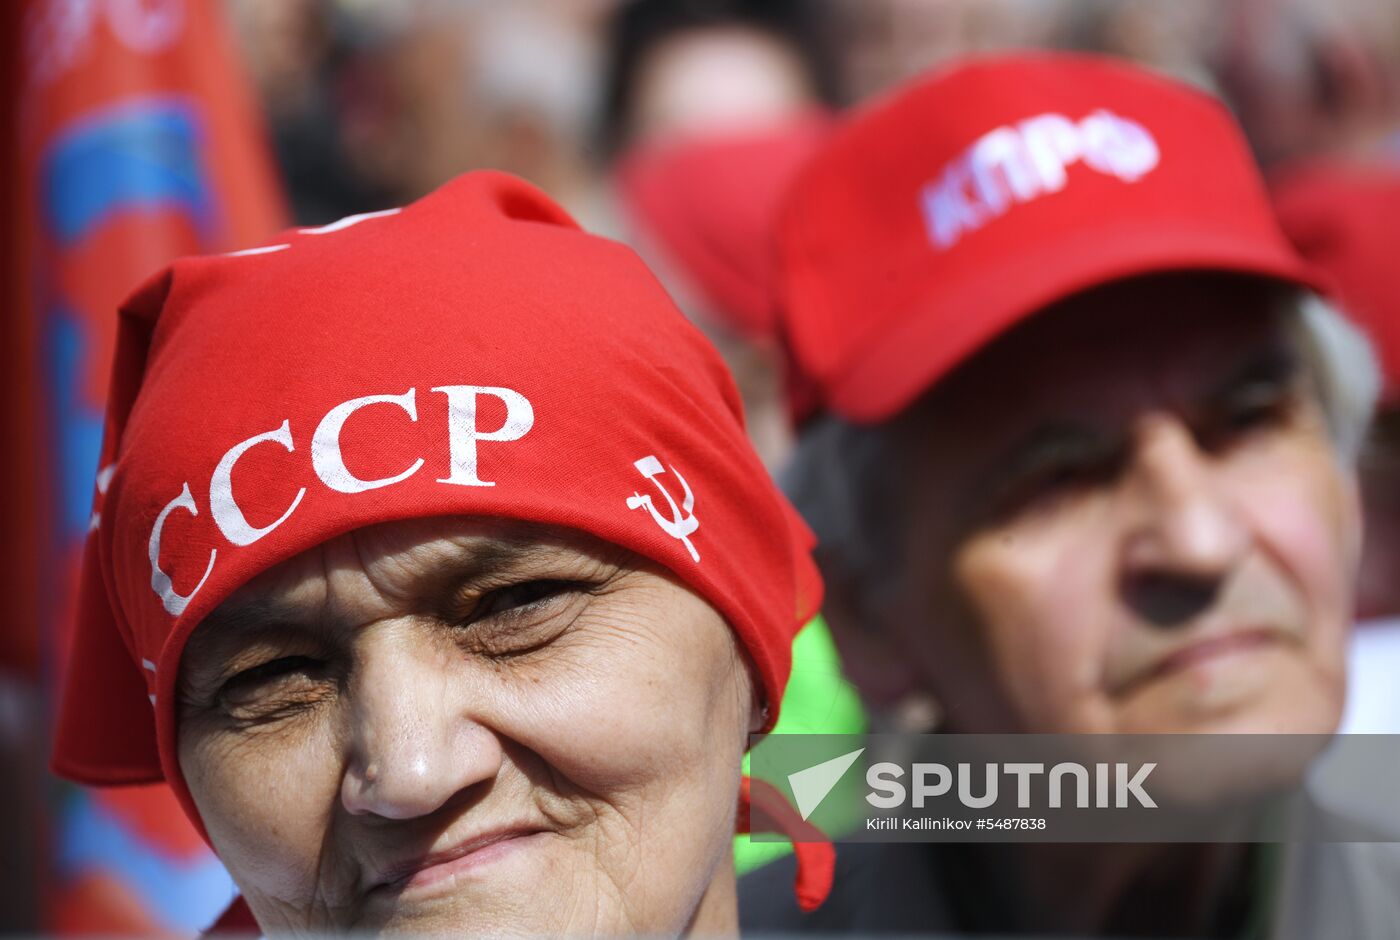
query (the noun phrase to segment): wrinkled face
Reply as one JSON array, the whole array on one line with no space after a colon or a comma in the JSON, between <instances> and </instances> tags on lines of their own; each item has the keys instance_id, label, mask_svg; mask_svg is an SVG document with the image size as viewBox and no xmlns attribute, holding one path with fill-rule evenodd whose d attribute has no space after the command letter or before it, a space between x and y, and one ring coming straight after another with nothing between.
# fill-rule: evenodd
<instances>
[{"instance_id":1,"label":"wrinkled face","mask_svg":"<svg viewBox=\"0 0 1400 940\"><path fill-rule=\"evenodd\" d=\"M967 729L1057 732L1333 732L1345 694L1344 646L1350 615L1360 527L1354 482L1336 458L1295 330L1261 286L1242 279L1180 276L1128 282L1068 301L996 343L901 420L917 475L908 480L922 525L910 527L909 623L921 624L924 636L907 640L955 726Z\"/></svg>"},{"instance_id":2,"label":"wrinkled face","mask_svg":"<svg viewBox=\"0 0 1400 940\"><path fill-rule=\"evenodd\" d=\"M268 571L225 602L192 636L182 656L179 749L181 767L213 843L265 931L362 929L482 935L732 931L735 914L731 846L742 756L753 710L748 672L725 621L706 602L639 557L584 536L520 525L433 518L359 529Z\"/></svg>"}]
</instances>

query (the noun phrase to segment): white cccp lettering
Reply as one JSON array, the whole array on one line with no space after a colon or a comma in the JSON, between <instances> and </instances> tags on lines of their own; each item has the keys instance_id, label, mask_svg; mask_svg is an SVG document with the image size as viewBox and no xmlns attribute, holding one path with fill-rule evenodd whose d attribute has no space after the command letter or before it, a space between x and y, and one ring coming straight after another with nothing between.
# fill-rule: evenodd
<instances>
[{"instance_id":1,"label":"white cccp lettering","mask_svg":"<svg viewBox=\"0 0 1400 940\"><path fill-rule=\"evenodd\" d=\"M165 610L172 616L179 616L208 579L214 567L217 555L217 549L211 550L206 570L195 588L187 595L181 595L175 591L171 578L160 568L159 559L163 528L169 515L176 509L185 509L192 516L198 516L198 511L189 486L186 481L179 496L169 502L157 516L148 544L148 553L152 570L151 587L160 598Z\"/></svg>"},{"instance_id":2,"label":"white cccp lettering","mask_svg":"<svg viewBox=\"0 0 1400 940\"><path fill-rule=\"evenodd\" d=\"M522 439L534 425L534 410L529 400L511 388L463 385L434 387L448 399L447 423L450 473L438 483L467 486L496 486L478 476L478 441L508 442ZM417 423L416 389L397 395L369 395L343 402L326 413L313 432L310 451L313 470L324 486L341 493L357 493L397 484L416 474L426 461L420 457L400 473L385 478L365 479L356 476L346 465L339 438L346 423L359 409L378 404L397 405L411 421ZM232 476L237 463L248 451L264 443L280 444L288 453L296 452L289 419L275 429L247 438L226 451L211 474L209 489L210 514L222 536L234 546L248 546L267 536L291 517L306 495L306 487L301 487L286 510L273 523L257 528L248 521L233 492ZM165 505L155 520L148 543L152 588L169 615L179 617L208 579L216 563L218 549L212 549L204 573L192 591L183 595L175 590L171 577L159 565L164 526L172 512L182 509L195 518L200 514L187 481L178 496ZM499 428L489 431L478 428L478 398L484 394L497 398L506 408L505 420Z\"/></svg>"},{"instance_id":3,"label":"white cccp lettering","mask_svg":"<svg viewBox=\"0 0 1400 940\"><path fill-rule=\"evenodd\" d=\"M405 411L413 422L417 421L415 389L411 388L403 395L370 395L347 401L330 410L319 423L313 435L311 452L314 472L326 486L341 493L358 493L398 483L413 475L425 463L420 457L404 471L391 477L365 481L357 477L346 467L340 445L340 434L347 419L358 410L371 404L393 404Z\"/></svg>"},{"instance_id":4,"label":"white cccp lettering","mask_svg":"<svg viewBox=\"0 0 1400 940\"><path fill-rule=\"evenodd\" d=\"M275 521L264 527L251 527L232 493L232 472L236 463L245 452L263 442L280 443L288 453L295 451L288 420L284 420L279 428L250 438L234 446L221 458L212 476L210 488L210 506L211 514L220 531L230 543L240 546L249 545L264 537L286 521L299 505L306 492L305 487L300 488L287 510Z\"/></svg>"},{"instance_id":5,"label":"white cccp lettering","mask_svg":"<svg viewBox=\"0 0 1400 940\"><path fill-rule=\"evenodd\" d=\"M495 486L494 482L481 480L478 475L477 441L514 441L523 437L533 427L534 415L530 401L516 391L502 387L460 386L433 387L432 391L444 393L448 400L450 476L436 480L440 483L468 486ZM477 426L477 397L484 394L498 398L506 406L506 417L501 427L495 431L481 431Z\"/></svg>"}]
</instances>

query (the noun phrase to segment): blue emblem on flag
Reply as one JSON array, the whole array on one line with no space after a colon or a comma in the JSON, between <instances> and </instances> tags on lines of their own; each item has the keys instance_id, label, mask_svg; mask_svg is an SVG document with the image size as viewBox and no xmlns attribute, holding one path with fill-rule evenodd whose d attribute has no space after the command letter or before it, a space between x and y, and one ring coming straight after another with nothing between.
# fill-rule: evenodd
<instances>
[{"instance_id":1,"label":"blue emblem on flag","mask_svg":"<svg viewBox=\"0 0 1400 940\"><path fill-rule=\"evenodd\" d=\"M148 97L129 100L115 107L84 116L59 135L45 155L41 175L46 222L62 246L70 245L109 217L122 211L172 209L184 210L204 238L213 227L215 211L202 154L202 131L196 110L186 98Z\"/></svg>"}]
</instances>

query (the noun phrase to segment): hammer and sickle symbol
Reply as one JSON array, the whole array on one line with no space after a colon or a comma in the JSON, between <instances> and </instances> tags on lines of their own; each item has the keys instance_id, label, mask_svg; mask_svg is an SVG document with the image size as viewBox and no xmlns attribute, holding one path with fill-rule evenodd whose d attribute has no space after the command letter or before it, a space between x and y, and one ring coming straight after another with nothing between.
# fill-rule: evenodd
<instances>
[{"instance_id":1,"label":"hammer and sickle symbol","mask_svg":"<svg viewBox=\"0 0 1400 940\"><path fill-rule=\"evenodd\" d=\"M654 483L669 506L671 514L669 518L657 510L650 495L635 493L625 501L629 509L646 508L658 526L670 536L683 542L695 562L699 563L700 555L688 537L699 528L699 522L693 514L695 498L684 477L673 466L669 468L684 489L684 497L679 508L665 486L656 478L667 471L653 454L633 462L636 469Z\"/></svg>"}]
</instances>

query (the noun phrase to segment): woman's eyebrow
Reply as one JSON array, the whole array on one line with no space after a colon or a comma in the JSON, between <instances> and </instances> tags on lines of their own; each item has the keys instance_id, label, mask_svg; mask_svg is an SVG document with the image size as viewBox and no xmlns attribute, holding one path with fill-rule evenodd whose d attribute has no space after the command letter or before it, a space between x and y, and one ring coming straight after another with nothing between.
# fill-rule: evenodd
<instances>
[{"instance_id":1,"label":"woman's eyebrow","mask_svg":"<svg viewBox=\"0 0 1400 940\"><path fill-rule=\"evenodd\" d=\"M293 602L282 599L258 596L220 605L201 622L198 629L223 636L251 634L274 626L294 627L314 619L313 605ZM192 636L191 643L198 638Z\"/></svg>"},{"instance_id":2,"label":"woman's eyebrow","mask_svg":"<svg viewBox=\"0 0 1400 940\"><path fill-rule=\"evenodd\" d=\"M212 678L225 661L246 644L260 637L283 632L307 633L316 631L320 622L320 609L312 605L259 596L229 601L215 609L195 628L181 657L181 671L183 680L197 684L202 680Z\"/></svg>"},{"instance_id":3,"label":"woman's eyebrow","mask_svg":"<svg viewBox=\"0 0 1400 940\"><path fill-rule=\"evenodd\" d=\"M403 596L420 600L423 606L437 608L450 603L466 588L495 581L563 553L573 557L577 552L563 544L507 534L501 536L473 537L442 546L415 562L424 566L422 573L403 582ZM321 634L333 626L333 618L319 597L316 601L298 601L274 595L257 595L227 600L204 619L190 639L189 652L216 654L263 634L285 631Z\"/></svg>"},{"instance_id":4,"label":"woman's eyebrow","mask_svg":"<svg viewBox=\"0 0 1400 940\"><path fill-rule=\"evenodd\" d=\"M536 564L542 560L556 558L562 553L574 554L563 546L511 538L473 538L466 544L452 546L455 550L434 558L430 566L409 590L428 598L448 597L461 592L462 588L498 579Z\"/></svg>"}]
</instances>

